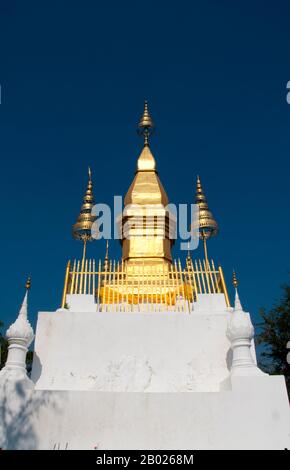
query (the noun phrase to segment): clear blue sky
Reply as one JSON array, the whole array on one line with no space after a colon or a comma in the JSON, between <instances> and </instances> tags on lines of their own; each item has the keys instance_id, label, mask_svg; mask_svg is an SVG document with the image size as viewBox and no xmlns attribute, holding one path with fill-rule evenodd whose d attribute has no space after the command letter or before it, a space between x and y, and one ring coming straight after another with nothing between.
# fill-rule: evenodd
<instances>
[{"instance_id":1,"label":"clear blue sky","mask_svg":"<svg viewBox=\"0 0 290 470\"><path fill-rule=\"evenodd\" d=\"M55 310L60 304L66 260L81 255L81 245L71 238L71 227L78 214L87 179L87 165L92 166L96 201L112 204L114 194L124 194L132 180L141 143L136 134L136 125L146 97L157 128L152 144L161 179L172 202L193 202L196 176L200 174L212 210L220 225L220 235L209 242L209 253L222 264L232 294L230 282L232 269L236 268L240 282L241 300L257 322L259 306L270 307L280 295L280 285L288 280L290 219L289 214L290 105L286 102L286 84L290 78L290 54L289 1L234 1L127 2L65 1L50 2L2 0L0 4L0 66L1 100L0 110L1 200L1 280L0 317L7 325L14 319L23 296L26 275L31 273L30 316L34 325L38 310ZM104 256L105 243L101 241L90 245L89 252L92 257ZM120 245L116 241L111 250L112 257L120 257Z\"/></svg>"}]
</instances>

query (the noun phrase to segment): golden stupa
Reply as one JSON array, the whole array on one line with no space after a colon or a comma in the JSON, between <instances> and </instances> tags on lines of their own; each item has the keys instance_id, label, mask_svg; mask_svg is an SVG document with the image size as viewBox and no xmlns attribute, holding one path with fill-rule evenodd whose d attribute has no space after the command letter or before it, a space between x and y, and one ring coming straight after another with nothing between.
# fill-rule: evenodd
<instances>
[{"instance_id":1,"label":"golden stupa","mask_svg":"<svg viewBox=\"0 0 290 470\"><path fill-rule=\"evenodd\" d=\"M167 211L168 198L157 173L156 162L149 145L149 138L153 130L154 125L148 109L148 105L145 100L144 111L138 126L138 133L144 137L144 146L138 158L135 176L124 199L124 211L121 219L122 247L122 259L121 266L114 270L115 275L110 277L105 275L100 290L101 300L107 303L114 303L125 298L131 304L138 304L143 298L143 302L166 303L175 303L175 298L181 288L186 288L177 278L172 286L169 280L172 263L171 248L174 242L175 218ZM118 275L122 270L123 276Z\"/></svg>"},{"instance_id":2,"label":"golden stupa","mask_svg":"<svg viewBox=\"0 0 290 470\"><path fill-rule=\"evenodd\" d=\"M105 258L97 262L93 259L86 259L86 242L92 239L91 230L96 217L92 215L93 200L92 183L90 170L88 186L77 223L73 227L73 235L84 242L83 258L67 264L62 301L62 306L66 305L67 295L89 294L94 296L98 311L138 311L142 309L156 311L164 309L187 312L192 311L192 306L198 294L214 294L223 293L228 307L229 301L226 285L221 267L216 268L213 261L207 258L206 240L217 233L217 225L208 207L199 178L197 182L196 203L199 207L200 238L204 241L205 260L192 260L189 252L186 258L185 267L182 267L181 260L172 260L171 249L175 240L176 220L167 208L168 198L157 173L156 162L149 145L149 139L154 129L154 125L148 109L148 105L145 101L144 111L138 124L138 133L144 138L144 145L138 158L135 176L124 199L124 210L119 220L119 226L121 235L122 253L121 261L109 260L108 243L107 241Z\"/></svg>"},{"instance_id":3,"label":"golden stupa","mask_svg":"<svg viewBox=\"0 0 290 470\"><path fill-rule=\"evenodd\" d=\"M127 263L129 272L138 271L138 266L145 266L149 269L153 266L168 269L168 265L172 263L171 250L174 240L175 220L166 207L169 201L166 193L159 178L156 167L156 162L149 146L149 137L153 130L154 125L149 113L147 101L145 103L144 112L139 123L139 133L144 136L144 146L138 159L136 173L133 181L125 197L124 202L125 208L122 219L122 260Z\"/></svg>"}]
</instances>

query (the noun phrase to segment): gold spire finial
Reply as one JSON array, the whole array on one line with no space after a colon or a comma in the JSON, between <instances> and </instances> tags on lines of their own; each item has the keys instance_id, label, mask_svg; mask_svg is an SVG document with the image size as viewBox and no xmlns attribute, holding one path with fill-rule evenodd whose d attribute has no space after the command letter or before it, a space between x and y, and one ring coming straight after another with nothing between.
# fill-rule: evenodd
<instances>
[{"instance_id":1,"label":"gold spire finial","mask_svg":"<svg viewBox=\"0 0 290 470\"><path fill-rule=\"evenodd\" d=\"M199 236L204 242L204 249L206 262L208 265L208 256L207 251L206 240L211 237L217 235L218 231L218 225L213 216L210 210L202 187L201 182L199 175L197 177L196 191L195 204L197 204L199 208L199 218L198 222ZM198 229L192 223L192 230Z\"/></svg>"},{"instance_id":2,"label":"gold spire finial","mask_svg":"<svg viewBox=\"0 0 290 470\"><path fill-rule=\"evenodd\" d=\"M93 240L91 231L93 223L95 222L96 218L91 212L94 205L93 187L92 183L91 174L91 170L89 166L88 171L88 180L87 189L83 199L83 203L81 207L81 210L76 223L73 226L72 232L75 239L82 240L84 244L83 259L85 258L86 246L87 241Z\"/></svg>"},{"instance_id":3,"label":"gold spire finial","mask_svg":"<svg viewBox=\"0 0 290 470\"><path fill-rule=\"evenodd\" d=\"M190 271L192 267L192 261L190 251L190 243L189 241L187 245L188 247L186 259L186 266L188 271Z\"/></svg>"},{"instance_id":4,"label":"gold spire finial","mask_svg":"<svg viewBox=\"0 0 290 470\"><path fill-rule=\"evenodd\" d=\"M106 251L103 265L103 269L104 271L108 271L109 269L109 240L107 240L106 243Z\"/></svg>"},{"instance_id":5,"label":"gold spire finial","mask_svg":"<svg viewBox=\"0 0 290 470\"><path fill-rule=\"evenodd\" d=\"M199 207L199 224L200 238L209 238L218 234L218 225L213 216L210 210L202 187L200 178L198 175L197 179L196 192L195 202Z\"/></svg>"},{"instance_id":6,"label":"gold spire finial","mask_svg":"<svg viewBox=\"0 0 290 470\"><path fill-rule=\"evenodd\" d=\"M29 290L31 287L31 277L29 276L26 281L25 286L26 290Z\"/></svg>"},{"instance_id":7,"label":"gold spire finial","mask_svg":"<svg viewBox=\"0 0 290 470\"><path fill-rule=\"evenodd\" d=\"M152 119L149 113L148 107L148 103L145 99L143 115L141 117L138 126L138 131L139 135L143 135L144 137L144 145L147 146L149 145L149 137L152 133L154 128L154 124Z\"/></svg>"},{"instance_id":8,"label":"gold spire finial","mask_svg":"<svg viewBox=\"0 0 290 470\"><path fill-rule=\"evenodd\" d=\"M153 133L154 125L148 110L148 105L146 100L143 114L139 122L138 129L138 134L144 136L144 146L140 155L137 162L137 171L156 171L156 163L154 158L149 147L149 136Z\"/></svg>"},{"instance_id":9,"label":"gold spire finial","mask_svg":"<svg viewBox=\"0 0 290 470\"><path fill-rule=\"evenodd\" d=\"M235 270L233 270L232 283L235 289L236 287L237 289L239 282L238 284L238 279L237 279Z\"/></svg>"}]
</instances>

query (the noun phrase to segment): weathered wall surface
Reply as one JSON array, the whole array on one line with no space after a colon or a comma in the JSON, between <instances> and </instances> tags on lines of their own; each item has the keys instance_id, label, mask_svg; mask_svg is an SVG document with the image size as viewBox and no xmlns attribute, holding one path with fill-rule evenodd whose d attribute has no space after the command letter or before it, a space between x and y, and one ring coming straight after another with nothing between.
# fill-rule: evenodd
<instances>
[{"instance_id":1,"label":"weathered wall surface","mask_svg":"<svg viewBox=\"0 0 290 470\"><path fill-rule=\"evenodd\" d=\"M81 449L230 449L283 449L290 446L289 406L283 377L258 376L232 379L231 390L217 393L164 393L81 392L41 391L25 390L22 383L9 382L9 389L6 394L3 380L0 389L0 446L7 449L52 449L56 448Z\"/></svg>"},{"instance_id":2,"label":"weathered wall surface","mask_svg":"<svg viewBox=\"0 0 290 470\"><path fill-rule=\"evenodd\" d=\"M201 449L281 449L290 447L290 413L284 378L258 374L250 361L240 375L229 374L232 361L229 341L226 335L228 319L233 313L211 296L210 300L204 296L191 314L173 312L135 313L102 313L91 310L97 307L90 301L79 311L64 310L51 313L40 313L37 327L32 382L27 377L24 370L2 370L0 380L0 447L7 449ZM78 298L81 309L83 300Z\"/></svg>"},{"instance_id":3,"label":"weathered wall surface","mask_svg":"<svg viewBox=\"0 0 290 470\"><path fill-rule=\"evenodd\" d=\"M227 320L229 314L225 309L209 313L202 311L195 311L191 314L174 312L142 313L117 313L79 312L65 311L39 314L36 334L35 353L32 375L32 379L36 384L36 389L51 390L81 390L153 392L201 391L210 392L219 391L221 382L228 376L231 363L230 343L226 336Z\"/></svg>"}]
</instances>

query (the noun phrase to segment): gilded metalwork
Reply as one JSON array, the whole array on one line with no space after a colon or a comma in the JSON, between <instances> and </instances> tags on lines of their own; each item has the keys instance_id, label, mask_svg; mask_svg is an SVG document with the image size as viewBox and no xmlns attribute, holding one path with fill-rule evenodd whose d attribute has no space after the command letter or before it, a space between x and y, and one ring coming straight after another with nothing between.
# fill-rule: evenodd
<instances>
[{"instance_id":1,"label":"gilded metalwork","mask_svg":"<svg viewBox=\"0 0 290 470\"><path fill-rule=\"evenodd\" d=\"M68 292L68 283L70 272L70 261L68 261L66 268L65 276L64 287L62 297L61 308L64 308L66 304L66 296Z\"/></svg>"},{"instance_id":2,"label":"gilded metalwork","mask_svg":"<svg viewBox=\"0 0 290 470\"><path fill-rule=\"evenodd\" d=\"M110 266L109 255L109 242L107 239L106 244L106 251L104 260L102 269L104 270L102 271L109 271Z\"/></svg>"},{"instance_id":3,"label":"gilded metalwork","mask_svg":"<svg viewBox=\"0 0 290 470\"><path fill-rule=\"evenodd\" d=\"M198 227L195 227L193 222L191 229L194 230L199 229L199 236L203 241L204 247L204 251L206 263L208 263L207 239L218 234L218 225L213 216L210 210L201 184L200 178L198 175L197 180L195 201L195 204L197 204L199 208L199 216Z\"/></svg>"},{"instance_id":4,"label":"gilded metalwork","mask_svg":"<svg viewBox=\"0 0 290 470\"><path fill-rule=\"evenodd\" d=\"M139 267L144 265L146 270L149 272L152 266L156 266L168 268L172 261L171 250L174 240L175 220L171 214L165 209L169 201L166 193L159 178L156 168L156 162L149 146L148 139L145 138L144 146L138 159L135 177L125 197L124 203L125 207L121 223L122 237L122 260L128 264L128 272L133 276L136 271L136 283L138 279L138 273ZM139 131L147 138L153 129L153 122L149 113L147 101L145 107L143 115L139 123Z\"/></svg>"},{"instance_id":5,"label":"gilded metalwork","mask_svg":"<svg viewBox=\"0 0 290 470\"><path fill-rule=\"evenodd\" d=\"M144 137L144 145L147 146L149 145L149 137L153 132L154 128L154 124L152 119L149 113L148 107L148 103L146 100L144 104L144 109L142 117L140 119L138 126L138 133Z\"/></svg>"},{"instance_id":6,"label":"gilded metalwork","mask_svg":"<svg viewBox=\"0 0 290 470\"><path fill-rule=\"evenodd\" d=\"M91 170L92 169L88 168L88 183L86 192L83 199L83 203L81 207L81 210L76 223L73 226L72 232L75 239L82 240L84 244L83 253L83 259L85 259L86 251L86 242L93 240L91 230L96 218L91 212L94 205L93 187L92 180Z\"/></svg>"},{"instance_id":7,"label":"gilded metalwork","mask_svg":"<svg viewBox=\"0 0 290 470\"><path fill-rule=\"evenodd\" d=\"M168 267L153 266L149 268L145 264L136 266L136 270L130 271L128 263L117 263L109 260L109 270L104 270L101 261L96 265L94 260L88 259L83 263L75 260L72 265L68 263L66 271L62 304L64 308L67 294L86 294L95 295L98 308L103 311L110 310L109 305L120 311L132 311L143 309L156 311L164 309L190 313L193 309L192 305L197 299L197 294L213 294L224 293L226 305L230 306L227 290L222 269L221 267L216 268L212 260L207 267L206 260L188 260L187 266L183 270L180 260L174 262Z\"/></svg>"},{"instance_id":8,"label":"gilded metalwork","mask_svg":"<svg viewBox=\"0 0 290 470\"><path fill-rule=\"evenodd\" d=\"M139 311L143 309L156 311L164 309L180 312L191 312L199 294L224 294L226 305L230 305L222 268L216 269L213 262L208 260L206 240L218 233L218 226L208 206L199 177L197 181L196 196L196 203L199 207L199 236L204 241L205 260L192 260L189 250L186 259L185 268L182 267L180 260L172 261L171 250L175 237L175 219L166 208L169 201L158 175L156 167L156 162L149 146L149 136L153 133L154 125L148 109L148 105L145 101L144 111L138 125L138 131L144 138L144 145L138 159L135 177L125 197L125 208L120 221L122 237L122 262L116 262L109 259L108 241L104 260L97 263L91 259L86 259L86 242L92 239L91 228L96 219L91 213L94 203L91 172L89 168L89 181L80 214L73 228L73 236L85 242L82 260L67 263L62 301L62 308L66 305L66 294L89 294L95 296L97 309L101 311L113 310L118 311Z\"/></svg>"},{"instance_id":9,"label":"gilded metalwork","mask_svg":"<svg viewBox=\"0 0 290 470\"><path fill-rule=\"evenodd\" d=\"M208 238L218 234L218 225L213 216L210 210L201 184L200 178L198 175L197 179L196 192L195 202L199 207L199 224L200 238Z\"/></svg>"},{"instance_id":10,"label":"gilded metalwork","mask_svg":"<svg viewBox=\"0 0 290 470\"><path fill-rule=\"evenodd\" d=\"M31 287L31 277L28 277L25 285L26 290L29 290Z\"/></svg>"},{"instance_id":11,"label":"gilded metalwork","mask_svg":"<svg viewBox=\"0 0 290 470\"><path fill-rule=\"evenodd\" d=\"M225 299L227 307L230 307L230 302L228 293L224 277L223 271L221 266L219 266L220 282L221 282L223 293L224 291Z\"/></svg>"},{"instance_id":12,"label":"gilded metalwork","mask_svg":"<svg viewBox=\"0 0 290 470\"><path fill-rule=\"evenodd\" d=\"M235 270L233 270L232 283L235 289L236 288L238 287L238 281Z\"/></svg>"}]
</instances>

